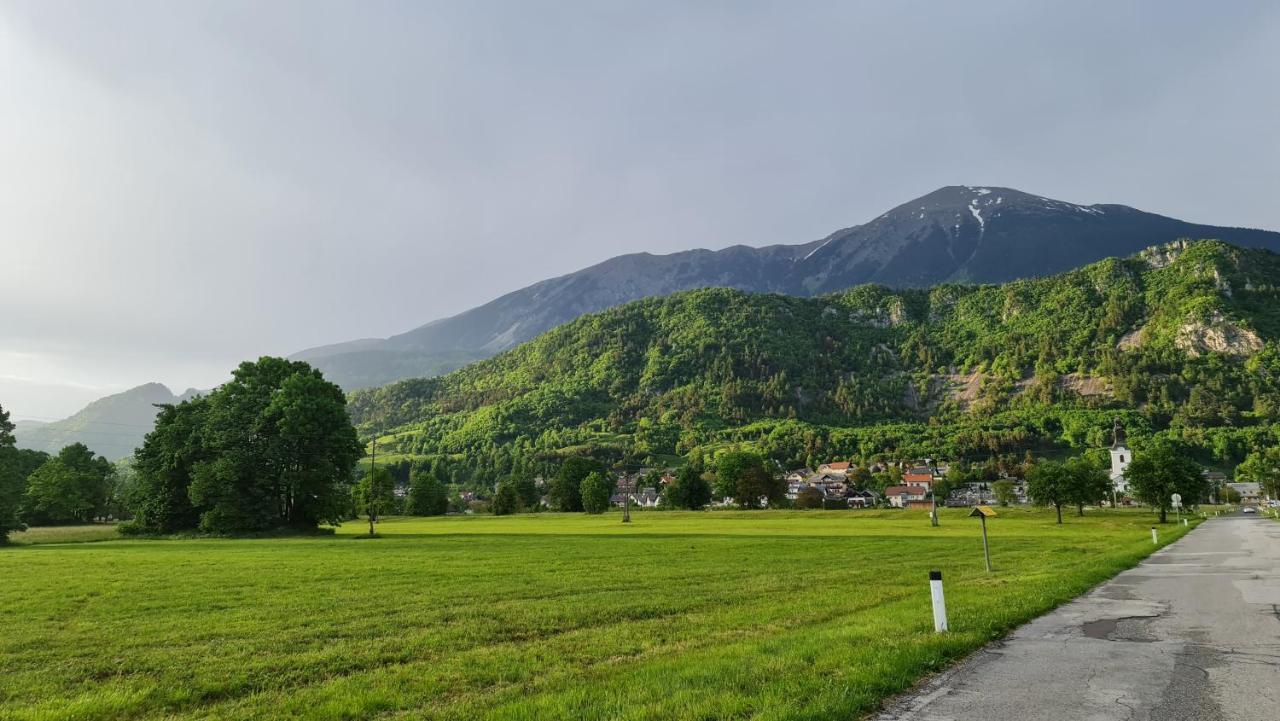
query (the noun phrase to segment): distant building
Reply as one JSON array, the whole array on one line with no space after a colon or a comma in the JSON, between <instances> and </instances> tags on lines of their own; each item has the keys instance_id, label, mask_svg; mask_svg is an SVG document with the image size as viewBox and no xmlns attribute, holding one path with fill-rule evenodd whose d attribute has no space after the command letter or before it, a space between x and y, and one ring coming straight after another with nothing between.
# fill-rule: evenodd
<instances>
[{"instance_id":1,"label":"distant building","mask_svg":"<svg viewBox=\"0 0 1280 721\"><path fill-rule=\"evenodd\" d=\"M846 499L847 503L850 508L870 508L875 506L879 498L875 492L864 489L850 491Z\"/></svg>"},{"instance_id":2,"label":"distant building","mask_svg":"<svg viewBox=\"0 0 1280 721\"><path fill-rule=\"evenodd\" d=\"M1259 483L1245 482L1233 482L1225 484L1227 487L1234 490L1240 494L1241 502L1248 504L1257 503L1262 497L1262 491Z\"/></svg>"},{"instance_id":3,"label":"distant building","mask_svg":"<svg viewBox=\"0 0 1280 721\"><path fill-rule=\"evenodd\" d=\"M815 474L810 468L806 467L793 470L786 475L785 480L791 483L793 483L805 481L814 476Z\"/></svg>"},{"instance_id":4,"label":"distant building","mask_svg":"<svg viewBox=\"0 0 1280 721\"><path fill-rule=\"evenodd\" d=\"M646 487L639 492L631 496L632 503L641 508L656 508L659 504L660 496L656 489L652 487Z\"/></svg>"},{"instance_id":5,"label":"distant building","mask_svg":"<svg viewBox=\"0 0 1280 721\"><path fill-rule=\"evenodd\" d=\"M903 474L902 479L902 485L922 487L927 490L931 488L934 481L934 475L927 469L913 469Z\"/></svg>"}]
</instances>

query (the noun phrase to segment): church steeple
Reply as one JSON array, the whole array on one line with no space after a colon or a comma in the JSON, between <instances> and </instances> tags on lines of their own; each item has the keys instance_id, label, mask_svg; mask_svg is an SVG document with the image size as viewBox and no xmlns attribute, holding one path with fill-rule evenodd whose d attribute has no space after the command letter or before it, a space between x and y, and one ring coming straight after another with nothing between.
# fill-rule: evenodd
<instances>
[{"instance_id":1,"label":"church steeple","mask_svg":"<svg viewBox=\"0 0 1280 721\"><path fill-rule=\"evenodd\" d=\"M1119 418L1115 418L1113 426L1113 444L1110 448L1114 449L1127 448L1126 437L1126 432Z\"/></svg>"},{"instance_id":2,"label":"church steeple","mask_svg":"<svg viewBox=\"0 0 1280 721\"><path fill-rule=\"evenodd\" d=\"M1128 484L1124 474L1129 464L1132 460L1132 453L1127 445L1126 432L1119 418L1114 420L1113 431L1113 443L1110 449L1111 461L1111 480L1117 493L1127 493Z\"/></svg>"}]
</instances>

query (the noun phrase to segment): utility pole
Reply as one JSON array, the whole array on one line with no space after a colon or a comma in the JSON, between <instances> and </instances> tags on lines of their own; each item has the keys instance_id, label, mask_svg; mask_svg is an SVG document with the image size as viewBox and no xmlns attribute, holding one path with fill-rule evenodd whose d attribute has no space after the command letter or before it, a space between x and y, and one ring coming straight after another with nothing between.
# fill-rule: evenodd
<instances>
[{"instance_id":1,"label":"utility pole","mask_svg":"<svg viewBox=\"0 0 1280 721\"><path fill-rule=\"evenodd\" d=\"M374 508L377 491L375 487L376 479L376 451L378 439L376 434L372 442L371 463L370 474L368 488L369 494L366 500L366 507L369 523L369 536L372 537L375 532L375 513Z\"/></svg>"},{"instance_id":2,"label":"utility pole","mask_svg":"<svg viewBox=\"0 0 1280 721\"><path fill-rule=\"evenodd\" d=\"M624 471L626 480L624 481L623 488L624 505L623 508L623 523L631 523L630 509L631 497L638 489L638 481L637 477L629 472Z\"/></svg>"}]
</instances>

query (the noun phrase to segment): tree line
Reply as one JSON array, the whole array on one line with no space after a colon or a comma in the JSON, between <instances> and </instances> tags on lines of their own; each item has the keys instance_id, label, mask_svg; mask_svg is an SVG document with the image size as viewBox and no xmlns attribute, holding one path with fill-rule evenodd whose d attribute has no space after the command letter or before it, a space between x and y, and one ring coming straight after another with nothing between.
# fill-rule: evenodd
<instances>
[{"instance_id":1,"label":"tree line","mask_svg":"<svg viewBox=\"0 0 1280 721\"><path fill-rule=\"evenodd\" d=\"M94 455L84 444L76 443L66 446L56 455L34 450L16 448L10 414L0 407L0 542L6 541L10 532L23 530L30 525L51 525L89 522L102 518L117 518L125 513L120 495L121 487L117 469L103 457Z\"/></svg>"},{"instance_id":2,"label":"tree line","mask_svg":"<svg viewBox=\"0 0 1280 721\"><path fill-rule=\"evenodd\" d=\"M1193 507L1209 500L1210 487L1200 465L1169 443L1152 445L1134 458L1125 471L1129 495L1158 512L1160 523L1166 523L1174 494L1180 494L1184 506ZM1062 523L1062 509L1075 506L1078 515L1083 516L1085 507L1113 499L1113 484L1107 471L1087 458L1080 456L1061 461L1043 459L1030 466L1027 475L1027 493L1034 504L1055 508L1058 523Z\"/></svg>"}]
</instances>

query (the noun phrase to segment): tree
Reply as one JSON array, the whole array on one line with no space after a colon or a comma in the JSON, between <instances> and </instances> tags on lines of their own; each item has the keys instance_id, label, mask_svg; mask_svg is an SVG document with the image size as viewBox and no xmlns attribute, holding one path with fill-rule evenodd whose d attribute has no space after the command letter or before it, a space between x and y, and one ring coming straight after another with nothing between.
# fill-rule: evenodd
<instances>
[{"instance_id":1,"label":"tree","mask_svg":"<svg viewBox=\"0 0 1280 721\"><path fill-rule=\"evenodd\" d=\"M27 490L21 506L25 522L37 524L57 524L90 522L105 511L114 469L104 457L96 457L83 443L76 443L63 448L58 455L39 467L27 480Z\"/></svg>"},{"instance_id":2,"label":"tree","mask_svg":"<svg viewBox=\"0 0 1280 721\"><path fill-rule=\"evenodd\" d=\"M567 459L563 462L556 477L552 482L549 495L553 504L561 511L579 511L583 510L580 487L583 480L592 472L603 472L603 466L595 459L581 456L575 456Z\"/></svg>"},{"instance_id":3,"label":"tree","mask_svg":"<svg viewBox=\"0 0 1280 721\"><path fill-rule=\"evenodd\" d=\"M520 503L519 496L513 484L507 480L499 484L490 506L491 512L495 515L508 515L517 513L520 509Z\"/></svg>"},{"instance_id":4,"label":"tree","mask_svg":"<svg viewBox=\"0 0 1280 721\"><path fill-rule=\"evenodd\" d=\"M415 470L411 473L406 512L410 515L419 516L433 516L444 515L448 509L448 499L446 489L432 473Z\"/></svg>"},{"instance_id":5,"label":"tree","mask_svg":"<svg viewBox=\"0 0 1280 721\"><path fill-rule=\"evenodd\" d=\"M1063 463L1043 459L1031 467L1027 474L1027 491L1032 501L1037 505L1054 507L1057 515L1057 523L1062 524L1062 506L1073 501L1072 485L1069 472Z\"/></svg>"},{"instance_id":6,"label":"tree","mask_svg":"<svg viewBox=\"0 0 1280 721\"><path fill-rule=\"evenodd\" d=\"M209 457L201 438L207 405L205 397L197 397L178 404L160 406L154 429L145 438L142 446L135 451L134 462L135 477L133 486L125 491L122 500L135 517L125 530L142 533L163 534L194 528L199 520L199 514L190 497L190 488L193 469Z\"/></svg>"},{"instance_id":7,"label":"tree","mask_svg":"<svg viewBox=\"0 0 1280 721\"><path fill-rule=\"evenodd\" d=\"M1171 505L1171 496L1175 493L1180 494L1187 505L1196 505L1204 495L1208 484L1196 463L1168 444L1157 444L1134 457L1124 473L1131 492L1139 501L1158 509L1160 523L1167 523L1167 513Z\"/></svg>"},{"instance_id":8,"label":"tree","mask_svg":"<svg viewBox=\"0 0 1280 721\"><path fill-rule=\"evenodd\" d=\"M25 530L26 525L19 520L19 510L26 488L26 475L19 467L18 453L15 447L16 441L12 433L15 426L9 421L10 415L0 406L0 544L6 543L10 532Z\"/></svg>"},{"instance_id":9,"label":"tree","mask_svg":"<svg viewBox=\"0 0 1280 721\"><path fill-rule=\"evenodd\" d=\"M758 454L747 451L733 451L721 454L716 463L716 483L715 488L717 495L734 498L743 509L759 508L762 503L775 503L785 495L785 485L781 478L775 476L769 469L763 457Z\"/></svg>"},{"instance_id":10,"label":"tree","mask_svg":"<svg viewBox=\"0 0 1280 721\"><path fill-rule=\"evenodd\" d=\"M581 482L581 500L584 512L595 514L603 513L608 508L613 490L606 477L601 472L592 472Z\"/></svg>"},{"instance_id":11,"label":"tree","mask_svg":"<svg viewBox=\"0 0 1280 721\"><path fill-rule=\"evenodd\" d=\"M271 394L271 401L256 420L266 442L260 463L264 490L276 503L276 515L271 524L307 528L323 523L337 524L343 522L345 487L350 484L354 465L364 452L347 413L345 395L341 389L305 364L290 364L281 368L291 371ZM267 359L269 365L284 364L278 359Z\"/></svg>"},{"instance_id":12,"label":"tree","mask_svg":"<svg viewBox=\"0 0 1280 721\"><path fill-rule=\"evenodd\" d=\"M710 503L712 496L711 486L705 479L700 471L691 464L687 464L676 470L675 479L667 488L663 497L664 503L673 507L694 510L700 510Z\"/></svg>"},{"instance_id":13,"label":"tree","mask_svg":"<svg viewBox=\"0 0 1280 721\"><path fill-rule=\"evenodd\" d=\"M795 507L799 509L815 509L823 507L824 495L820 490L813 486L809 486L799 493L795 502Z\"/></svg>"},{"instance_id":14,"label":"tree","mask_svg":"<svg viewBox=\"0 0 1280 721\"><path fill-rule=\"evenodd\" d=\"M203 398L160 412L156 427L137 454L139 497L134 500L139 530L151 532L197 527L220 534L281 528L310 528L322 523L339 524L349 512L352 472L363 451L347 413L345 394L306 363L266 357L239 365L230 381ZM180 499L184 488L190 504L189 510Z\"/></svg>"},{"instance_id":15,"label":"tree","mask_svg":"<svg viewBox=\"0 0 1280 721\"><path fill-rule=\"evenodd\" d=\"M1012 503L1016 502L1017 498L1016 488L1014 483L1007 479L1002 479L992 484L992 490L997 502L1001 506L1008 506Z\"/></svg>"},{"instance_id":16,"label":"tree","mask_svg":"<svg viewBox=\"0 0 1280 721\"><path fill-rule=\"evenodd\" d=\"M357 512L366 515L369 523L369 536L375 535L375 525L381 517L390 513L394 507L396 500L394 489L394 478L386 466L377 466L362 476L356 487L357 505Z\"/></svg>"},{"instance_id":17,"label":"tree","mask_svg":"<svg viewBox=\"0 0 1280 721\"><path fill-rule=\"evenodd\" d=\"M1264 492L1272 498L1280 498L1280 446L1272 446L1265 449L1252 451L1235 470L1235 479L1242 481L1259 483Z\"/></svg>"},{"instance_id":18,"label":"tree","mask_svg":"<svg viewBox=\"0 0 1280 721\"><path fill-rule=\"evenodd\" d=\"M1084 456L1070 458L1065 463L1072 503L1076 505L1079 517L1084 515L1084 506L1097 503L1107 498L1112 488L1112 482L1107 472Z\"/></svg>"},{"instance_id":19,"label":"tree","mask_svg":"<svg viewBox=\"0 0 1280 721\"><path fill-rule=\"evenodd\" d=\"M521 506L527 510L535 510L539 508L541 503L541 498L537 484L533 478L525 475L514 480L514 485L521 502Z\"/></svg>"},{"instance_id":20,"label":"tree","mask_svg":"<svg viewBox=\"0 0 1280 721\"><path fill-rule=\"evenodd\" d=\"M855 487L861 489L867 488L872 482L872 474L868 467L860 464L848 474L848 482Z\"/></svg>"}]
</instances>

